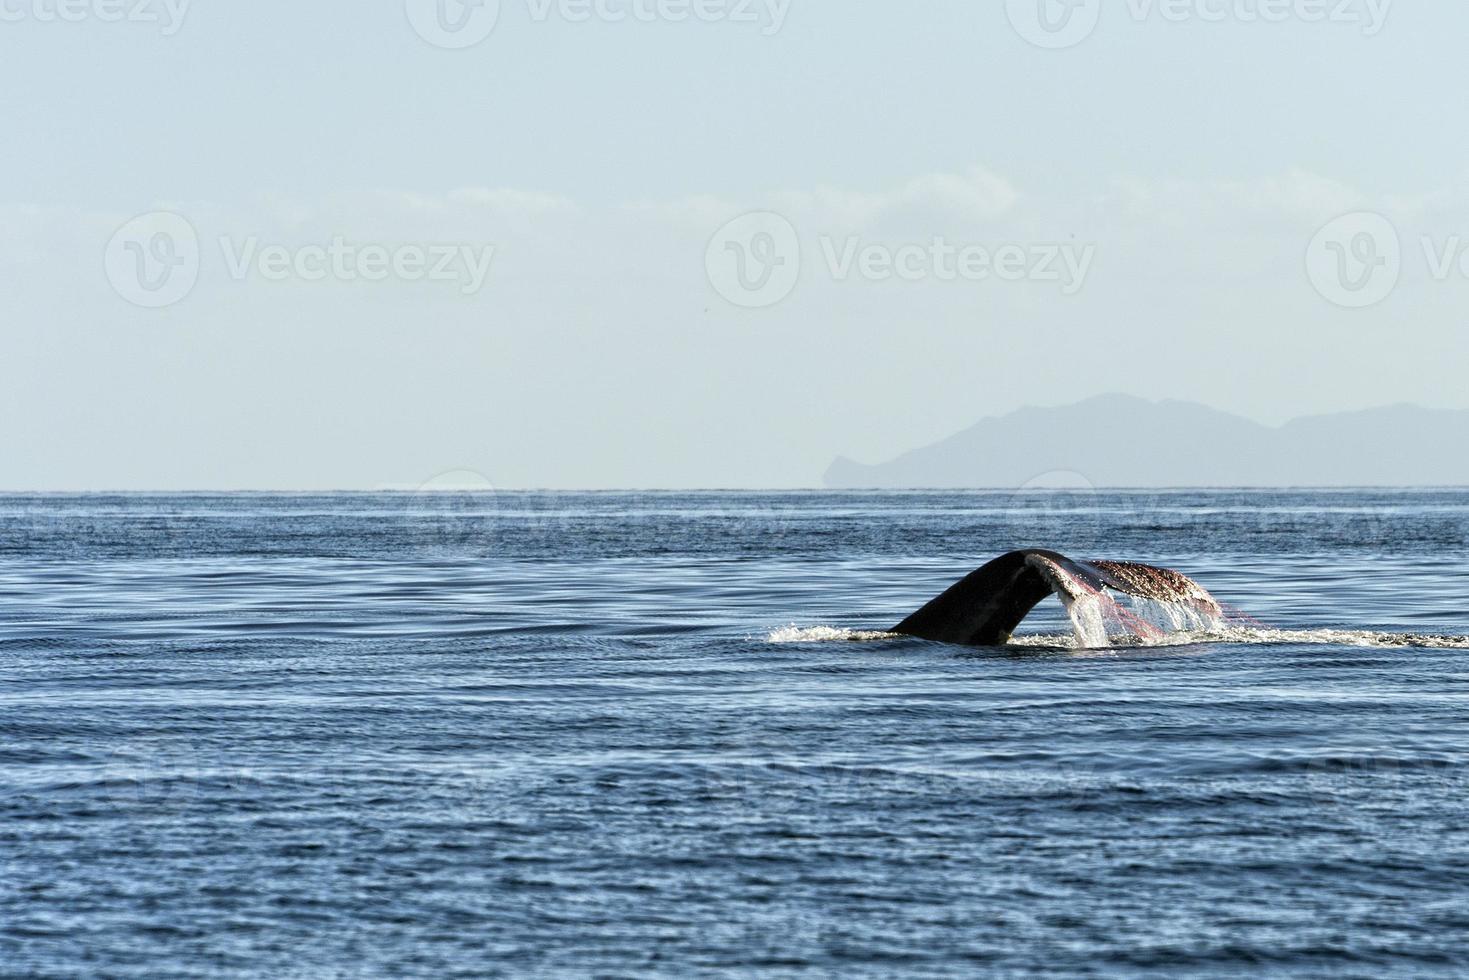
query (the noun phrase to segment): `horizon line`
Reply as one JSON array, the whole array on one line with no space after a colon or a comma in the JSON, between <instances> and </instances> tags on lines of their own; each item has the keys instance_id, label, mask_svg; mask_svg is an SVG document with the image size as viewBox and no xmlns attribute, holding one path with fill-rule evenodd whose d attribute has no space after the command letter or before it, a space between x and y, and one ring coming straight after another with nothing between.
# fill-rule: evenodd
<instances>
[{"instance_id":1,"label":"horizon line","mask_svg":"<svg viewBox=\"0 0 1469 980\"><path fill-rule=\"evenodd\" d=\"M1051 493L1138 492L1331 492L1406 490L1429 491L1469 490L1469 484L1244 484L1240 485L1117 485L1082 487L949 486L861 487L819 487L815 486L761 487L512 487L415 488L401 487L312 489L287 488L179 489L0 489L0 498L34 496L124 496L333 495L381 496L398 495L476 495L491 496L501 493L586 494L666 494L689 493L763 494L986 493L1041 494Z\"/></svg>"}]
</instances>

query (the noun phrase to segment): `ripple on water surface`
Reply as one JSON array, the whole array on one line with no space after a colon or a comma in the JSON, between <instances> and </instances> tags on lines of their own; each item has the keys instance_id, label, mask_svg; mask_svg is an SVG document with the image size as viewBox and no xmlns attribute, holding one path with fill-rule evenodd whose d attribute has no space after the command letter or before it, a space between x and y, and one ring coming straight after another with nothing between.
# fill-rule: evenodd
<instances>
[{"instance_id":1,"label":"ripple on water surface","mask_svg":"<svg viewBox=\"0 0 1469 980\"><path fill-rule=\"evenodd\" d=\"M411 495L0 498L0 973L51 975L692 975L758 971L791 976L997 975L1462 976L1469 847L1463 816L1469 743L1464 492L1362 493L454 495L428 503ZM1260 623L1157 639L1115 634L1105 649L1078 649L1064 608L1048 602L1010 648L965 651L883 632L984 559L1040 543L1077 555L1148 561L1183 570Z\"/></svg>"}]
</instances>

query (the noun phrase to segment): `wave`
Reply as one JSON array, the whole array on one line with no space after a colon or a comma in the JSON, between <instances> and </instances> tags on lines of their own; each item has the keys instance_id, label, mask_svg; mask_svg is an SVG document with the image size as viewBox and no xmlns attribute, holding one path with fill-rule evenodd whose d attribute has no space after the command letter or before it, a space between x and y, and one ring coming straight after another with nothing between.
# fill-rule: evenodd
<instances>
[{"instance_id":1,"label":"wave","mask_svg":"<svg viewBox=\"0 0 1469 980\"><path fill-rule=\"evenodd\" d=\"M832 642L856 642L865 641L911 639L886 631L867 631L827 626L803 627L792 625L774 630L767 637L768 642L778 644L790 644Z\"/></svg>"},{"instance_id":2,"label":"wave","mask_svg":"<svg viewBox=\"0 0 1469 980\"><path fill-rule=\"evenodd\" d=\"M1036 650L1094 650L1157 648L1204 645L1324 645L1366 648L1469 649L1469 635L1402 633L1365 630L1323 628L1313 629L1282 629L1252 626L1225 626L1221 628L1202 630L1182 630L1160 634L1107 634L1105 645L1079 638L1075 633L1015 635L1005 647ZM912 640L895 633L827 626L801 627L792 625L768 633L767 641L776 644L793 644L835 642L867 642L883 640Z\"/></svg>"},{"instance_id":3,"label":"wave","mask_svg":"<svg viewBox=\"0 0 1469 980\"><path fill-rule=\"evenodd\" d=\"M1321 645L1378 648L1469 649L1469 636L1445 634L1398 633L1381 631L1325 628L1313 629L1282 629L1248 626L1226 626L1221 628L1195 631L1186 630L1158 635L1109 635L1106 647L1080 642L1075 635L1067 634L1017 636L1012 639L1010 646L1026 648L1077 649L1149 648L1200 645Z\"/></svg>"}]
</instances>

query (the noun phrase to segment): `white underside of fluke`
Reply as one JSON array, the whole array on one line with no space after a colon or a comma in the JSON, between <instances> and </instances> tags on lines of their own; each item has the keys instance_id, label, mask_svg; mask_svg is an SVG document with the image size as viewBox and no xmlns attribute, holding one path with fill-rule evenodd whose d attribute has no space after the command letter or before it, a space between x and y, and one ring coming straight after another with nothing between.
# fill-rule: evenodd
<instances>
[{"instance_id":1,"label":"white underside of fluke","mask_svg":"<svg viewBox=\"0 0 1469 980\"><path fill-rule=\"evenodd\" d=\"M1185 632L1211 632L1224 628L1224 622L1212 597L1205 596L1193 601L1171 601L1121 594L1127 605L1123 607L1113 595L1080 581L1055 562L1041 555L1029 555L1026 563L1041 574L1061 601L1072 624L1078 648L1101 649L1112 646L1112 633L1156 641L1169 634Z\"/></svg>"},{"instance_id":2,"label":"white underside of fluke","mask_svg":"<svg viewBox=\"0 0 1469 980\"><path fill-rule=\"evenodd\" d=\"M1085 648L1104 648L1110 646L1107 628L1105 604L1111 600L1103 593L1092 589L1080 582L1051 560L1039 555L1031 555L1026 560L1027 565L1039 572L1051 586L1063 605L1072 624L1078 645Z\"/></svg>"}]
</instances>

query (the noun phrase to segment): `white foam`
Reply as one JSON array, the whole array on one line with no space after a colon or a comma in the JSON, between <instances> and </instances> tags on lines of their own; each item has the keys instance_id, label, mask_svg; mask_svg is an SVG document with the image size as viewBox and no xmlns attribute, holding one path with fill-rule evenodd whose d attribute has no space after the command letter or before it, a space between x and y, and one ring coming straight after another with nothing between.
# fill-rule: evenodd
<instances>
[{"instance_id":1,"label":"white foam","mask_svg":"<svg viewBox=\"0 0 1469 980\"><path fill-rule=\"evenodd\" d=\"M1400 633L1358 630L1331 629L1287 630L1264 627L1236 627L1225 627L1214 639L1222 642L1256 644L1330 645L1381 648L1469 649L1469 636L1455 635Z\"/></svg>"},{"instance_id":2,"label":"white foam","mask_svg":"<svg viewBox=\"0 0 1469 980\"><path fill-rule=\"evenodd\" d=\"M879 631L865 631L826 626L802 627L791 625L771 632L767 638L768 642L781 644L800 643L814 643L839 641L846 642L879 640L893 638L895 634Z\"/></svg>"},{"instance_id":3,"label":"white foam","mask_svg":"<svg viewBox=\"0 0 1469 980\"><path fill-rule=\"evenodd\" d=\"M1434 634L1414 634L1359 630L1327 629L1293 630L1223 625L1214 629L1182 630L1155 635L1108 634L1109 646L1113 648L1160 648L1196 645L1319 645L1390 649L1469 649L1469 636ZM1056 634L1033 634L1013 637L1010 645L1025 648L1064 649L1086 649L1095 647L1074 635Z\"/></svg>"},{"instance_id":4,"label":"white foam","mask_svg":"<svg viewBox=\"0 0 1469 980\"><path fill-rule=\"evenodd\" d=\"M1059 634L1051 633L1016 635L1008 645L1016 648L1061 650L1162 648L1195 645L1320 645L1392 649L1469 649L1469 635L1420 634L1338 629L1312 629L1296 630L1222 625L1212 629L1185 629L1164 633L1144 635L1120 632L1105 633L1105 643L1098 643L1096 636L1084 640L1082 633ZM893 633L826 626L802 627L793 625L772 631L767 638L768 642L779 644L796 644L875 641L902 638Z\"/></svg>"},{"instance_id":5,"label":"white foam","mask_svg":"<svg viewBox=\"0 0 1469 980\"><path fill-rule=\"evenodd\" d=\"M1046 649L1076 649L1078 644L1077 637L1073 634L1026 634L1014 636L1007 645L1012 647Z\"/></svg>"}]
</instances>

